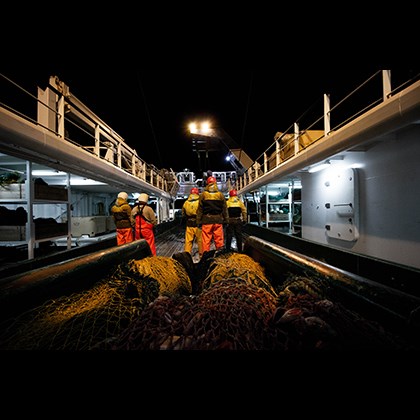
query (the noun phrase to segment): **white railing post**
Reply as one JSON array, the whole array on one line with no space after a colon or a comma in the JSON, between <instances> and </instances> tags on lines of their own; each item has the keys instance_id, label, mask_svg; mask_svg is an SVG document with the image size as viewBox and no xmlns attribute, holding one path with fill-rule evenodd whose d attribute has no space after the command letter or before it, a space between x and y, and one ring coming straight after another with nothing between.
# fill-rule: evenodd
<instances>
[{"instance_id":1,"label":"white railing post","mask_svg":"<svg viewBox=\"0 0 420 420\"><path fill-rule=\"evenodd\" d=\"M297 155L299 152L299 125L296 123L294 123L294 155Z\"/></svg>"},{"instance_id":2,"label":"white railing post","mask_svg":"<svg viewBox=\"0 0 420 420\"><path fill-rule=\"evenodd\" d=\"M95 156L100 157L100 129L98 124L96 124L95 127L95 139L94 152Z\"/></svg>"},{"instance_id":3,"label":"white railing post","mask_svg":"<svg viewBox=\"0 0 420 420\"><path fill-rule=\"evenodd\" d=\"M391 71L389 70L384 70L382 71L383 85L383 99L384 101L388 99L390 96L392 91L391 84Z\"/></svg>"},{"instance_id":4,"label":"white railing post","mask_svg":"<svg viewBox=\"0 0 420 420\"><path fill-rule=\"evenodd\" d=\"M331 119L330 110L331 112L330 103L330 97L328 94L324 94L324 135L326 136L330 133L331 129Z\"/></svg>"},{"instance_id":5,"label":"white railing post","mask_svg":"<svg viewBox=\"0 0 420 420\"><path fill-rule=\"evenodd\" d=\"M280 154L280 145L279 140L276 140L276 168L281 163Z\"/></svg>"}]
</instances>

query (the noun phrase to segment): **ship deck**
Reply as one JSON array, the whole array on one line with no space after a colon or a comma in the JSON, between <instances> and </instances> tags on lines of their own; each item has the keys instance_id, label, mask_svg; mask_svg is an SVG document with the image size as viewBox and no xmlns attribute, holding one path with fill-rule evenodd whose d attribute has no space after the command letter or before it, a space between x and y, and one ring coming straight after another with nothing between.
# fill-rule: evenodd
<instances>
[{"instance_id":1,"label":"ship deck","mask_svg":"<svg viewBox=\"0 0 420 420\"><path fill-rule=\"evenodd\" d=\"M1 265L0 274L0 279L14 273L22 270L24 265L29 271L44 265L55 263L61 260L80 256L86 253L101 249L105 249L116 245L116 232L92 238L77 242L77 246L72 246L71 250L67 250L64 241L57 241L55 245L41 246L35 250L35 258L32 260L28 260L28 252L26 246L9 247L3 247L1 252L0 261ZM185 226L181 223L175 223L171 228L158 230L157 229L155 238L156 244L157 256L171 257L175 254L184 252L185 234ZM194 263L199 262L198 245L194 242L192 253L192 258ZM234 238L232 240L232 249L236 250L236 242ZM210 249L215 250L214 242ZM244 240L247 238L244 232Z\"/></svg>"},{"instance_id":2,"label":"ship deck","mask_svg":"<svg viewBox=\"0 0 420 420\"><path fill-rule=\"evenodd\" d=\"M182 225L178 225L173 228L156 236L155 240L156 244L157 256L171 257L175 254L184 252L185 234L185 227ZM192 258L194 263L199 262L199 257L197 245L194 241L192 252ZM236 250L236 241L234 237L232 240L232 250ZM214 250L215 248L214 241L209 250ZM247 236L244 232L243 236L245 241Z\"/></svg>"}]
</instances>

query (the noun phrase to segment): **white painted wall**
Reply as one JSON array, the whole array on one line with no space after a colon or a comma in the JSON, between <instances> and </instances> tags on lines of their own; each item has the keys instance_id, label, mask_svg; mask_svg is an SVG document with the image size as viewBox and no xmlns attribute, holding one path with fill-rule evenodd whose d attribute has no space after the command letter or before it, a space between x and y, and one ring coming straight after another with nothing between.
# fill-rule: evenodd
<instances>
[{"instance_id":1,"label":"white painted wall","mask_svg":"<svg viewBox=\"0 0 420 420\"><path fill-rule=\"evenodd\" d=\"M116 194L85 192L80 190L72 189L71 192L71 198L70 202L72 205L72 216L77 217L95 216L106 215L104 216L110 215L110 207L116 199Z\"/></svg>"},{"instance_id":2,"label":"white painted wall","mask_svg":"<svg viewBox=\"0 0 420 420\"><path fill-rule=\"evenodd\" d=\"M360 166L357 170L358 184L358 215L359 219L358 228L359 238L353 241L347 241L329 237L325 228L327 220L327 210L324 204L331 199L331 193L325 183L333 177L331 168L314 174L306 173L302 174L302 238L362 254L414 267L420 268L420 125L412 126L397 134L393 134L381 139L364 151L353 152L333 166L347 168L354 164Z\"/></svg>"}]
</instances>

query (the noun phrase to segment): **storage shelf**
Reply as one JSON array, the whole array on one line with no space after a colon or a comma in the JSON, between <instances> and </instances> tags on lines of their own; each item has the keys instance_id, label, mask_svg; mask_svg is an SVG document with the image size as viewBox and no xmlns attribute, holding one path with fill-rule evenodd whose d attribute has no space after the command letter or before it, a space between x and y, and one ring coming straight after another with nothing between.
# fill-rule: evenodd
<instances>
[{"instance_id":1,"label":"storage shelf","mask_svg":"<svg viewBox=\"0 0 420 420\"><path fill-rule=\"evenodd\" d=\"M269 226L277 226L278 228L288 226L291 233L293 232L295 228L300 228L299 225L294 224L293 219L295 215L293 210L296 206L298 209L301 205L301 194L295 194L293 189L290 185L287 187L280 187L277 194L270 194L267 187L265 194L260 203L261 209L261 222Z\"/></svg>"},{"instance_id":2,"label":"storage shelf","mask_svg":"<svg viewBox=\"0 0 420 420\"><path fill-rule=\"evenodd\" d=\"M63 238L71 239L71 234L69 226L71 226L70 195L70 179L69 174L65 174L66 180L66 186L58 185L48 185L43 179L33 178L32 166L32 162L22 160L22 165L25 169L24 183L13 183L0 190L0 204L19 206L26 207L27 219L33 223L26 223L21 230L13 229L15 225L10 225L10 229L5 231L3 237L0 241L0 245L9 244L12 246L16 246L24 244L28 244L28 259L34 258L34 249L36 245L42 242L52 241ZM50 223L49 221L36 223L37 219L43 219L44 217L37 217L33 214L45 214L46 211L40 207L36 211L36 206L45 206L52 205L66 206L62 209L66 216L69 220L62 223ZM8 236L9 240L1 240L7 238Z\"/></svg>"}]
</instances>

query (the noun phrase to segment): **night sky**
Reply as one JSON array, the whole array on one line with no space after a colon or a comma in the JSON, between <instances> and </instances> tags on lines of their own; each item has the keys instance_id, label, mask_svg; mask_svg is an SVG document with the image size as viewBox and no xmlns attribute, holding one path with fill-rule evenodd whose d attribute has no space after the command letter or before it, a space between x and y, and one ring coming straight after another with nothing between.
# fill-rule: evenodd
<instances>
[{"instance_id":1,"label":"night sky","mask_svg":"<svg viewBox=\"0 0 420 420\"><path fill-rule=\"evenodd\" d=\"M191 139L187 131L188 122L208 119L221 128L253 159L258 158L273 142L277 131L290 131L294 122L299 121L303 129L323 113L323 93L331 94L331 107L342 99L381 68L373 67L357 69L337 66L315 71L309 67L277 67L253 70L244 68L215 65L199 66L192 65L176 68L170 65L152 70L130 60L103 60L97 65L86 63L82 66L75 66L54 62L49 63L44 60L43 64L33 62L31 66L13 66L12 62L0 67L0 72L36 95L36 86L46 88L50 75L55 75L70 87L70 92L93 111L127 142L129 146L135 149L141 158L159 168L172 168L175 172L188 168L194 171L199 171L198 155L192 151ZM211 170L234 169L224 161L224 153L210 152L207 164ZM395 83L416 75L418 71L413 69L393 70L393 79ZM376 87L375 97L381 97L381 88Z\"/></svg>"}]
</instances>

